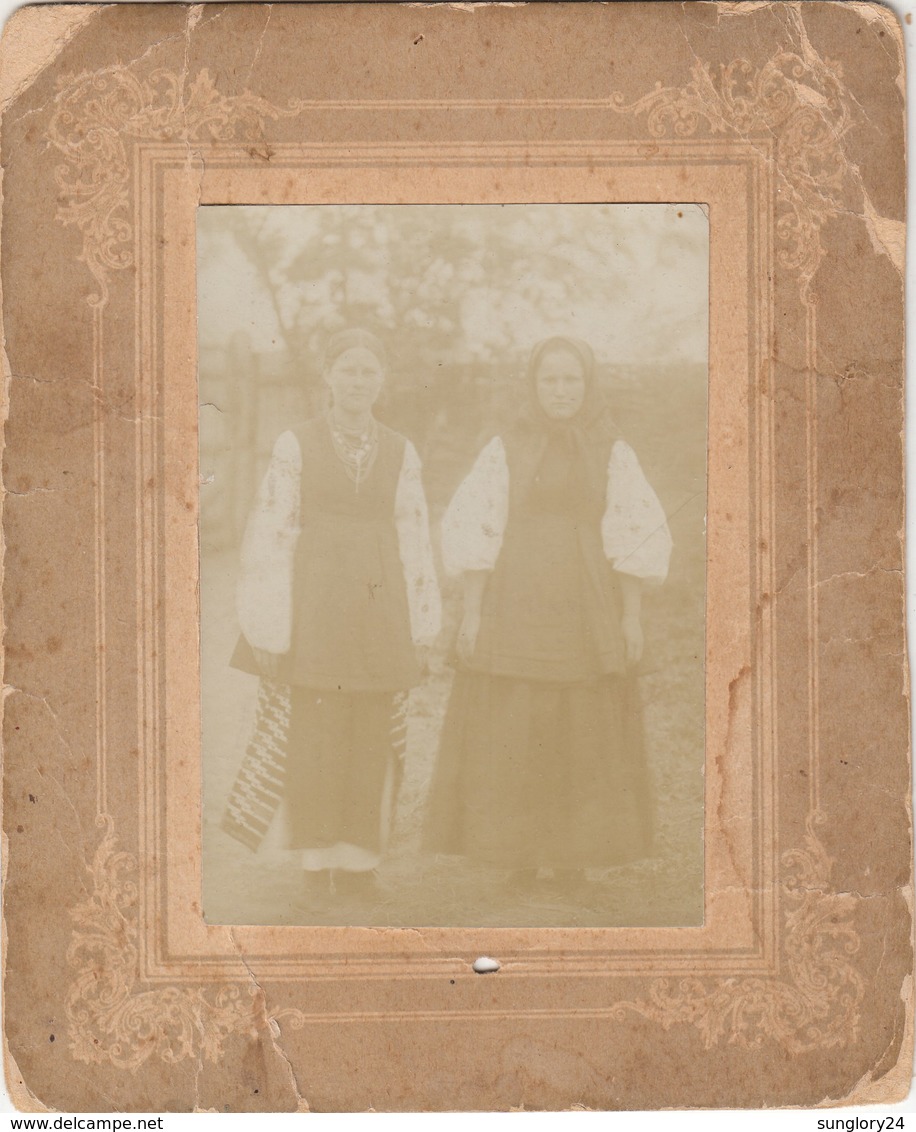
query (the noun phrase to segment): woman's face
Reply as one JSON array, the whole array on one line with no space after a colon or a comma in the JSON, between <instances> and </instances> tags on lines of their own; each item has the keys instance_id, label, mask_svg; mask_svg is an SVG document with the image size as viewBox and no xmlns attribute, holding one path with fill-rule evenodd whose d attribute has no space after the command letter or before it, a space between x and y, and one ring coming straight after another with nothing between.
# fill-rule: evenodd
<instances>
[{"instance_id":1,"label":"woman's face","mask_svg":"<svg viewBox=\"0 0 916 1132\"><path fill-rule=\"evenodd\" d=\"M566 420L571 418L582 408L586 393L586 380L582 362L573 354L564 348L548 352L539 363L536 375L536 389L539 402L547 416L556 420Z\"/></svg>"},{"instance_id":2,"label":"woman's face","mask_svg":"<svg viewBox=\"0 0 916 1132\"><path fill-rule=\"evenodd\" d=\"M324 378L332 393L334 405L346 413L361 413L371 409L378 397L384 380L384 371L381 363L372 351L362 346L354 346L339 354L325 373Z\"/></svg>"}]
</instances>

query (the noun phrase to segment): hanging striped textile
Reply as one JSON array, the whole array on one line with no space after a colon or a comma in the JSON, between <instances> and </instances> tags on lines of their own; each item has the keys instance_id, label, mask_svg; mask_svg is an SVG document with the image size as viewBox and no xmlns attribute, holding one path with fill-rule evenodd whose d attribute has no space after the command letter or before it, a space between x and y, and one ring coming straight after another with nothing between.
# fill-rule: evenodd
<instances>
[{"instance_id":1,"label":"hanging striped textile","mask_svg":"<svg viewBox=\"0 0 916 1132\"><path fill-rule=\"evenodd\" d=\"M284 790L286 770L287 739L290 711L290 693L287 685L262 678L259 682L254 729L230 794L220 828L253 851L259 847L279 806Z\"/></svg>"},{"instance_id":2,"label":"hanging striped textile","mask_svg":"<svg viewBox=\"0 0 916 1132\"><path fill-rule=\"evenodd\" d=\"M398 762L403 762L406 753L408 715L410 700L409 692L399 692L393 697L392 714L391 739L393 752Z\"/></svg>"},{"instance_id":3,"label":"hanging striped textile","mask_svg":"<svg viewBox=\"0 0 916 1132\"><path fill-rule=\"evenodd\" d=\"M409 692L397 692L393 697L390 735L391 749L394 757L392 766L393 774L389 800L389 811L383 822L389 832L393 828L396 816L398 799L405 771L407 740L408 717L410 702Z\"/></svg>"}]
</instances>

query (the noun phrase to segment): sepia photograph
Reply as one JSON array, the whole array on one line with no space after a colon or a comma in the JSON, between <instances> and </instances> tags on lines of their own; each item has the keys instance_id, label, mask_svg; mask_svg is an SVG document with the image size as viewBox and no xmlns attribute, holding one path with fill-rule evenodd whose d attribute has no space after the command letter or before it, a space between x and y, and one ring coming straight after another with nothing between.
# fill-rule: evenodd
<instances>
[{"instance_id":1,"label":"sepia photograph","mask_svg":"<svg viewBox=\"0 0 916 1132\"><path fill-rule=\"evenodd\" d=\"M210 924L504 927L694 926L704 921L705 562L709 224L703 204L651 204L202 206L197 211L199 390L203 915Z\"/></svg>"}]
</instances>

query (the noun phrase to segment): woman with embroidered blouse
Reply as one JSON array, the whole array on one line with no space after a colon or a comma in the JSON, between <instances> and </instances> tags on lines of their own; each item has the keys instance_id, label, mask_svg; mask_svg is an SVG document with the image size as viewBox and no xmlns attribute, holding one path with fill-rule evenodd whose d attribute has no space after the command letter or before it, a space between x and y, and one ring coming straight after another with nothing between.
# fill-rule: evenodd
<instances>
[{"instance_id":1,"label":"woman with embroidered blouse","mask_svg":"<svg viewBox=\"0 0 916 1132\"><path fill-rule=\"evenodd\" d=\"M632 450L621 437L597 388L592 350L577 339L556 336L535 346L528 365L528 402L516 424L489 442L451 501L442 524L442 552L446 571L463 579L463 612L457 642L458 668L446 716L430 801L426 842L431 851L464 855L507 868L515 887L531 888L541 867L552 869L566 891L585 882L585 869L614 866L649 854L651 839L651 805L633 668L642 656L641 597L644 586L665 579L672 545L665 515Z\"/></svg>"},{"instance_id":2,"label":"woman with embroidered blouse","mask_svg":"<svg viewBox=\"0 0 916 1132\"><path fill-rule=\"evenodd\" d=\"M418 454L409 440L375 420L372 410L385 379L386 354L378 338L366 331L353 328L333 335L327 347L323 375L333 397L330 412L280 435L245 533L238 595L240 624L260 674L291 686L285 797L289 848L299 849L310 901L319 906L330 891L372 894L394 804L398 767L394 736L407 691L420 681L424 651L440 630L440 598L430 545L427 510Z\"/></svg>"}]
</instances>

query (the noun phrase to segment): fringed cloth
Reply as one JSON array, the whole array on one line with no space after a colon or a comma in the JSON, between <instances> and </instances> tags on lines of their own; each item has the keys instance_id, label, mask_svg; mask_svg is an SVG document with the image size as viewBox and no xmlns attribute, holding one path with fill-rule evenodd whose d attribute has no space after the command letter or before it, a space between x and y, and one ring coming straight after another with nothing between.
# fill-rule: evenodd
<instances>
[{"instance_id":1,"label":"fringed cloth","mask_svg":"<svg viewBox=\"0 0 916 1132\"><path fill-rule=\"evenodd\" d=\"M286 791L288 739L290 720L291 694L289 685L262 678L259 682L254 726L239 770L231 790L221 824L224 831L253 851L259 848L280 806ZM404 692L393 695L390 740L394 757L394 779L389 806L385 806L384 825L393 820L398 790L402 779L406 749L409 693Z\"/></svg>"},{"instance_id":2,"label":"fringed cloth","mask_svg":"<svg viewBox=\"0 0 916 1132\"><path fill-rule=\"evenodd\" d=\"M288 685L262 678L259 683L254 728L246 748L242 763L232 788L221 824L223 830L253 851L257 850L264 838L282 799L285 785L287 744L290 710L290 690Z\"/></svg>"}]
</instances>

